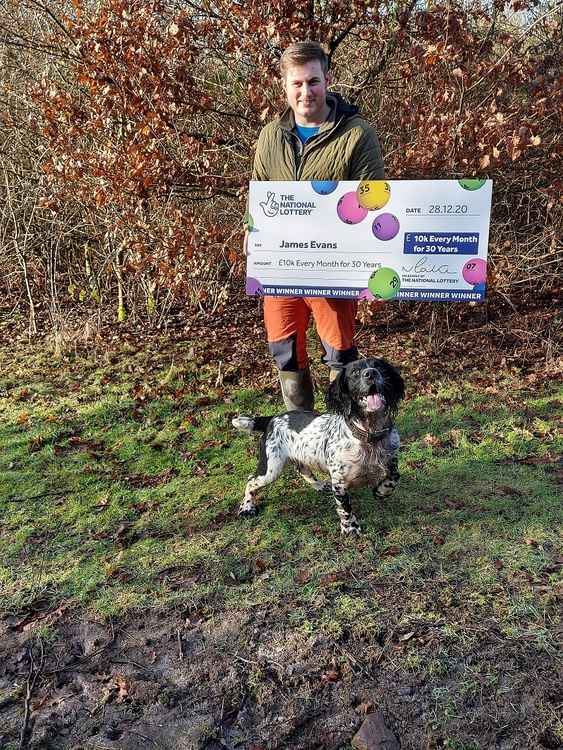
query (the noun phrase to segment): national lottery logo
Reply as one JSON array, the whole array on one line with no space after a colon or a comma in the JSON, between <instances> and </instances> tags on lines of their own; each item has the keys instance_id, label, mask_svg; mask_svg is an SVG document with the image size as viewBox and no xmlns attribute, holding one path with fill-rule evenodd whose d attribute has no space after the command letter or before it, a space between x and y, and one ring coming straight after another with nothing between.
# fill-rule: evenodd
<instances>
[{"instance_id":1,"label":"national lottery logo","mask_svg":"<svg viewBox=\"0 0 563 750\"><path fill-rule=\"evenodd\" d=\"M279 211L279 203L276 199L275 193L269 190L267 194L267 199L259 204L265 216L272 218L278 215Z\"/></svg>"},{"instance_id":2,"label":"national lottery logo","mask_svg":"<svg viewBox=\"0 0 563 750\"><path fill-rule=\"evenodd\" d=\"M283 215L288 216L309 216L317 206L314 201L296 199L294 195L281 193L278 195L272 191L267 191L267 198L259 203L264 215L269 218Z\"/></svg>"}]
</instances>

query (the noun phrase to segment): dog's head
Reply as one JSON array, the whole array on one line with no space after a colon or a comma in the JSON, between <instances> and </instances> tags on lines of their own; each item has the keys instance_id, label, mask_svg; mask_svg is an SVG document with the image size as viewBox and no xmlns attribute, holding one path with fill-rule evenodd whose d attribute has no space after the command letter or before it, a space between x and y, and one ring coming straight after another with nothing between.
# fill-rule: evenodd
<instances>
[{"instance_id":1,"label":"dog's head","mask_svg":"<svg viewBox=\"0 0 563 750\"><path fill-rule=\"evenodd\" d=\"M345 366L330 386L326 398L326 404L329 411L335 412L347 417L354 417L364 418L370 414L383 416L396 414L400 402L404 395L404 382L397 369L382 358L368 358L352 362Z\"/></svg>"}]
</instances>

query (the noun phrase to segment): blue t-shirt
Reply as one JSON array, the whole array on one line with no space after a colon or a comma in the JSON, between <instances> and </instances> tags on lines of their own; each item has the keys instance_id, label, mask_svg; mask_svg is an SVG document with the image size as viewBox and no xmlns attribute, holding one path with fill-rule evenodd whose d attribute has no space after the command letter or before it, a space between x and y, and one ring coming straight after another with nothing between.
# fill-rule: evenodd
<instances>
[{"instance_id":1,"label":"blue t-shirt","mask_svg":"<svg viewBox=\"0 0 563 750\"><path fill-rule=\"evenodd\" d=\"M295 127L299 138L304 145L312 136L316 135L319 131L320 127L312 127L302 126L296 123Z\"/></svg>"}]
</instances>

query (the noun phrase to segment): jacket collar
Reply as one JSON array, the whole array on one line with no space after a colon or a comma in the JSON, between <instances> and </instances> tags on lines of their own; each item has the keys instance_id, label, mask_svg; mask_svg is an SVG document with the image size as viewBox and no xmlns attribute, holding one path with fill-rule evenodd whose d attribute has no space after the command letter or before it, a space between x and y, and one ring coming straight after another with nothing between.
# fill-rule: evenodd
<instances>
[{"instance_id":1,"label":"jacket collar","mask_svg":"<svg viewBox=\"0 0 563 750\"><path fill-rule=\"evenodd\" d=\"M343 119L348 119L358 113L358 107L345 101L342 96L334 92L327 92L326 100L330 110L327 120L320 126L319 133L330 130ZM295 127L295 119L293 111L290 107L286 107L279 117L279 124L282 129L288 131L292 131Z\"/></svg>"}]
</instances>

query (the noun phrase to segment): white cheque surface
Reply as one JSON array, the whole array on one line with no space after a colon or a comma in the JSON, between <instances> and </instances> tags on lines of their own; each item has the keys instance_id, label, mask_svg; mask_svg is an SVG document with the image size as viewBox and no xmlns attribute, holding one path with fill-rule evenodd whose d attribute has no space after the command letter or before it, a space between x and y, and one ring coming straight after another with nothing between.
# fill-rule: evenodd
<instances>
[{"instance_id":1,"label":"white cheque surface","mask_svg":"<svg viewBox=\"0 0 563 750\"><path fill-rule=\"evenodd\" d=\"M290 296L374 299L373 298L442 301L482 301L486 293L486 264L492 191L492 182L487 179L456 180L266 182L251 182L249 193L249 227L246 292L252 295Z\"/></svg>"}]
</instances>

